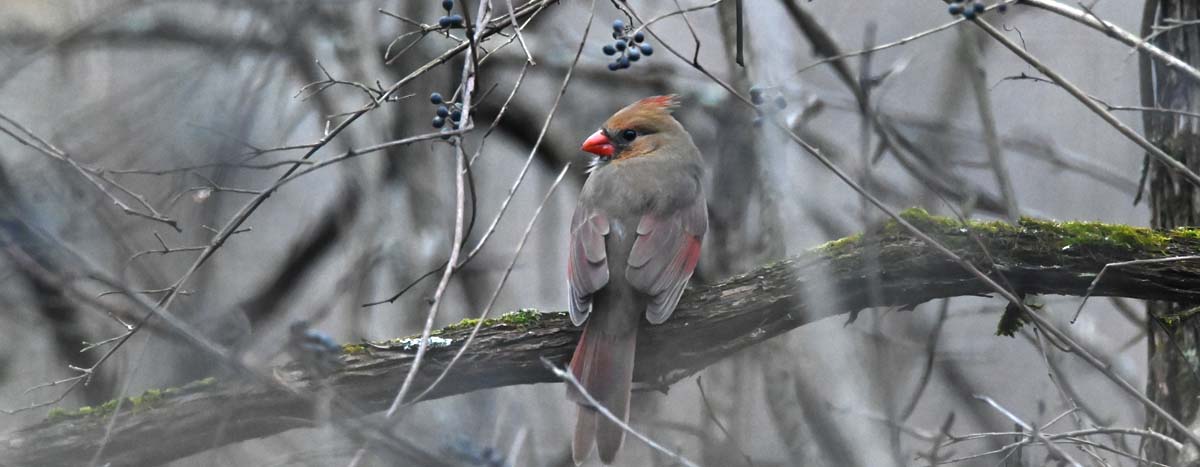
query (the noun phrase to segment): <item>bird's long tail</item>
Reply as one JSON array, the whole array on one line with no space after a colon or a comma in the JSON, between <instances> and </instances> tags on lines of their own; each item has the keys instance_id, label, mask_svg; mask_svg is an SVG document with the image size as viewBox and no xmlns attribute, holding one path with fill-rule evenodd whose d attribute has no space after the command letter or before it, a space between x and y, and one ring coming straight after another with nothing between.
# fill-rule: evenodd
<instances>
[{"instance_id":1,"label":"bird's long tail","mask_svg":"<svg viewBox=\"0 0 1200 467\"><path fill-rule=\"evenodd\" d=\"M571 372L590 395L613 414L627 422L633 372L637 329L636 323L631 327L605 321L617 318L611 314L597 313L586 325L571 362ZM573 386L568 385L568 396L580 405L572 447L573 459L578 466L585 460L594 445L598 447L600 460L607 465L613 461L624 439L624 429L604 415L597 412Z\"/></svg>"}]
</instances>

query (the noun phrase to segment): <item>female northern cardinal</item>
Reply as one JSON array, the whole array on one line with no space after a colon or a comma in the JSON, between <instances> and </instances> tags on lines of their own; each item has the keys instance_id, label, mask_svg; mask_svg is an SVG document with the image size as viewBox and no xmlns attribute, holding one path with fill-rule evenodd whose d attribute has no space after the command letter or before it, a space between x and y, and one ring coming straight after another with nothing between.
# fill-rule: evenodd
<instances>
[{"instance_id":1,"label":"female northern cardinal","mask_svg":"<svg viewBox=\"0 0 1200 467\"><path fill-rule=\"evenodd\" d=\"M567 270L570 299L569 312L575 326L587 322L571 362L571 371L588 393L612 413L627 421L637 333L643 311L650 324L661 324L671 315L699 259L701 242L707 228L707 209L701 183L703 168L700 155L690 136L670 114L678 104L676 96L656 96L640 100L618 111L584 142L581 149L598 156L583 187L571 224ZM579 465L596 444L601 461L608 465L614 458L624 438L624 429L598 412L572 387L568 387L568 396L580 405L572 448L574 461Z\"/></svg>"}]
</instances>

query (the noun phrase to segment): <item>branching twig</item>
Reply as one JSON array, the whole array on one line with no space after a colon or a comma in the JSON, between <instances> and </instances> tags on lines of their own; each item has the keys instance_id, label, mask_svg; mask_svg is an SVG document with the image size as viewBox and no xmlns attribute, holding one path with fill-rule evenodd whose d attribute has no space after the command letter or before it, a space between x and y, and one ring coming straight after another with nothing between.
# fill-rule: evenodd
<instances>
[{"instance_id":1,"label":"branching twig","mask_svg":"<svg viewBox=\"0 0 1200 467\"><path fill-rule=\"evenodd\" d=\"M470 346L483 326L497 299L515 266L518 258L541 212L570 168L571 164L566 164L560 172L535 210L513 253L511 261L499 280L482 312L476 318L476 323L466 340L434 381L427 386L422 392L413 398L411 404L422 400L431 393L446 376Z\"/></svg>"},{"instance_id":2,"label":"branching twig","mask_svg":"<svg viewBox=\"0 0 1200 467\"><path fill-rule=\"evenodd\" d=\"M1034 7L1060 15L1101 32L1119 41L1144 52L1159 60L1163 61L1168 68L1176 70L1196 82L1200 82L1200 71L1178 58L1162 50L1149 41L1129 32L1110 22L1102 20L1089 12L1068 6L1053 0L1020 0L1020 4Z\"/></svg>"},{"instance_id":3,"label":"branching twig","mask_svg":"<svg viewBox=\"0 0 1200 467\"><path fill-rule=\"evenodd\" d=\"M100 171L82 166L66 153L38 136L4 114L0 114L0 120L13 127L16 131L24 134L24 137L0 125L0 131L8 135L21 144L31 148L61 162L65 162L78 172L82 177L94 186L126 214L144 218L165 224L177 231L181 231L176 221L161 214L142 196L104 176ZM133 198L147 210L145 212L133 208L117 197L106 186L110 184Z\"/></svg>"},{"instance_id":4,"label":"branching twig","mask_svg":"<svg viewBox=\"0 0 1200 467\"><path fill-rule=\"evenodd\" d=\"M1087 301L1091 296L1097 285L1110 267L1116 268L1135 265L1156 264L1163 263L1200 260L1200 256L1187 255L1189 256L1183 256L1126 261L1106 264L1097 274L1089 286L1070 322L1074 324L1082 312Z\"/></svg>"},{"instance_id":5,"label":"branching twig","mask_svg":"<svg viewBox=\"0 0 1200 467\"><path fill-rule=\"evenodd\" d=\"M986 396L978 395L974 395L975 398L985 402L994 408L1015 423L1024 429L1026 433L1041 440L1049 450L1061 459L1066 461L1075 467L1082 467L1082 464L1075 460L1058 446L1047 438L1039 429L1035 429L991 398Z\"/></svg>"},{"instance_id":6,"label":"branching twig","mask_svg":"<svg viewBox=\"0 0 1200 467\"><path fill-rule=\"evenodd\" d=\"M692 467L698 467L696 464L679 454L664 447L643 434L635 430L592 397L577 379L569 372L561 369L553 362L543 357L542 362L545 367L573 387L585 400L589 405L589 407L619 426L623 430L642 441L651 448L667 456L681 465Z\"/></svg>"}]
</instances>

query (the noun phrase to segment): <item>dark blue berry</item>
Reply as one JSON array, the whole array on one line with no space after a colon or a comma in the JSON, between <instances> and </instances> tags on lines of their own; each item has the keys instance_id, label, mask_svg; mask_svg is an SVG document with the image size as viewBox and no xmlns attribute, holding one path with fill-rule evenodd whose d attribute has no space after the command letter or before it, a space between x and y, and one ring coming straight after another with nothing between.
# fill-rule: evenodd
<instances>
[{"instance_id":1,"label":"dark blue berry","mask_svg":"<svg viewBox=\"0 0 1200 467\"><path fill-rule=\"evenodd\" d=\"M619 63L621 68L629 68L630 66L630 60L627 56L623 56L618 59L618 63Z\"/></svg>"},{"instance_id":2,"label":"dark blue berry","mask_svg":"<svg viewBox=\"0 0 1200 467\"><path fill-rule=\"evenodd\" d=\"M448 12L453 9L454 4L453 0L443 0L442 3L442 7Z\"/></svg>"},{"instance_id":3,"label":"dark blue berry","mask_svg":"<svg viewBox=\"0 0 1200 467\"><path fill-rule=\"evenodd\" d=\"M622 20L618 19L612 23L612 27L615 33L616 32L623 32L625 27L625 23Z\"/></svg>"},{"instance_id":4,"label":"dark blue berry","mask_svg":"<svg viewBox=\"0 0 1200 467\"><path fill-rule=\"evenodd\" d=\"M447 28L451 26L450 17L448 16L443 16L439 18L438 22L439 26L443 28Z\"/></svg>"},{"instance_id":5,"label":"dark blue berry","mask_svg":"<svg viewBox=\"0 0 1200 467\"><path fill-rule=\"evenodd\" d=\"M640 55L637 48L630 48L628 51L627 55L630 61L636 61L640 59Z\"/></svg>"},{"instance_id":6,"label":"dark blue berry","mask_svg":"<svg viewBox=\"0 0 1200 467\"><path fill-rule=\"evenodd\" d=\"M781 96L775 98L774 102L777 108L782 110L786 108L788 104L786 100Z\"/></svg>"},{"instance_id":7,"label":"dark blue berry","mask_svg":"<svg viewBox=\"0 0 1200 467\"><path fill-rule=\"evenodd\" d=\"M615 71L620 69L620 64L617 62L612 62L608 64L608 69L611 71Z\"/></svg>"},{"instance_id":8,"label":"dark blue berry","mask_svg":"<svg viewBox=\"0 0 1200 467\"><path fill-rule=\"evenodd\" d=\"M615 50L621 51L626 50L627 46L626 42L622 40L618 40L612 45L617 49Z\"/></svg>"},{"instance_id":9,"label":"dark blue berry","mask_svg":"<svg viewBox=\"0 0 1200 467\"><path fill-rule=\"evenodd\" d=\"M440 117L446 117L450 113L447 107L443 105L438 107L436 111L436 115Z\"/></svg>"},{"instance_id":10,"label":"dark blue berry","mask_svg":"<svg viewBox=\"0 0 1200 467\"><path fill-rule=\"evenodd\" d=\"M441 128L443 127L445 123L445 119L444 118L439 116L440 117L434 117L432 121L432 126L435 128Z\"/></svg>"},{"instance_id":11,"label":"dark blue berry","mask_svg":"<svg viewBox=\"0 0 1200 467\"><path fill-rule=\"evenodd\" d=\"M645 36L643 32L639 31L635 33L633 37L635 42L640 43L644 41L645 40Z\"/></svg>"},{"instance_id":12,"label":"dark blue berry","mask_svg":"<svg viewBox=\"0 0 1200 467\"><path fill-rule=\"evenodd\" d=\"M653 54L653 48L648 44L642 44L641 43L640 48L642 55L644 55L649 56Z\"/></svg>"},{"instance_id":13,"label":"dark blue berry","mask_svg":"<svg viewBox=\"0 0 1200 467\"><path fill-rule=\"evenodd\" d=\"M749 92L751 101L754 105L760 105L764 102L763 93L763 89L756 87L752 87Z\"/></svg>"},{"instance_id":14,"label":"dark blue berry","mask_svg":"<svg viewBox=\"0 0 1200 467\"><path fill-rule=\"evenodd\" d=\"M986 9L985 5L981 2L976 1L973 5L973 9L976 14L980 14L985 13Z\"/></svg>"},{"instance_id":15,"label":"dark blue berry","mask_svg":"<svg viewBox=\"0 0 1200 467\"><path fill-rule=\"evenodd\" d=\"M604 54L610 56L615 54L616 53L616 49L613 45L609 44L610 45L605 45L602 50Z\"/></svg>"},{"instance_id":16,"label":"dark blue berry","mask_svg":"<svg viewBox=\"0 0 1200 467\"><path fill-rule=\"evenodd\" d=\"M963 13L963 8L961 4L957 3L951 3L948 7L948 11L950 15L955 16L959 15Z\"/></svg>"},{"instance_id":17,"label":"dark blue berry","mask_svg":"<svg viewBox=\"0 0 1200 467\"><path fill-rule=\"evenodd\" d=\"M444 102L441 94L437 92L433 92L430 96L430 100L432 104L436 105L441 104Z\"/></svg>"},{"instance_id":18,"label":"dark blue berry","mask_svg":"<svg viewBox=\"0 0 1200 467\"><path fill-rule=\"evenodd\" d=\"M975 18L976 14L974 10L972 9L966 9L962 12L962 16L966 19L968 20L972 20Z\"/></svg>"},{"instance_id":19,"label":"dark blue berry","mask_svg":"<svg viewBox=\"0 0 1200 467\"><path fill-rule=\"evenodd\" d=\"M460 121L462 116L462 112L460 110L456 109L450 113L450 117L451 121L455 122L459 122Z\"/></svg>"},{"instance_id":20,"label":"dark blue berry","mask_svg":"<svg viewBox=\"0 0 1200 467\"><path fill-rule=\"evenodd\" d=\"M460 15L456 14L448 16L450 23L451 21L451 26L456 27L462 27L464 23L464 18Z\"/></svg>"},{"instance_id":21,"label":"dark blue berry","mask_svg":"<svg viewBox=\"0 0 1200 467\"><path fill-rule=\"evenodd\" d=\"M1007 11L1008 7L1007 3L1002 3L997 6L997 11L1003 14Z\"/></svg>"},{"instance_id":22,"label":"dark blue berry","mask_svg":"<svg viewBox=\"0 0 1200 467\"><path fill-rule=\"evenodd\" d=\"M755 117L753 121L753 123L754 127L758 128L763 126L764 121L763 117Z\"/></svg>"}]
</instances>

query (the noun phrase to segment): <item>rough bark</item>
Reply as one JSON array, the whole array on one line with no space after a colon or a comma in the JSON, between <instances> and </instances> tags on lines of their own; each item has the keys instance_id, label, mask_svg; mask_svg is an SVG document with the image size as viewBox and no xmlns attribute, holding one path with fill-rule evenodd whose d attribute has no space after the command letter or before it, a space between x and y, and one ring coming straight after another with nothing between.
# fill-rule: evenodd
<instances>
[{"instance_id":1,"label":"rough bark","mask_svg":"<svg viewBox=\"0 0 1200 467\"><path fill-rule=\"evenodd\" d=\"M1147 392L1152 400L1164 408L1193 431L1197 431L1200 387L1195 353L1200 345L1200 322L1184 313L1187 305L1156 300L1148 305L1148 371ZM1149 190L1153 227L1164 228L1197 225L1200 209L1197 203L1197 186L1154 164ZM1193 170L1200 170L1200 121L1194 118L1158 113L1147 113L1144 120L1147 137L1158 146ZM1194 112L1200 110L1200 93L1195 92L1195 83L1176 71L1145 59L1141 62L1144 105ZM1194 21L1200 18L1200 3L1193 0L1148 0L1143 25L1168 25L1164 20ZM1159 36L1156 45L1191 65L1200 64L1200 31L1195 28L1176 28ZM1151 459L1171 465L1195 465L1200 458L1200 453L1193 449L1177 452L1156 447L1150 451ZM1164 420L1151 414L1148 420L1151 429L1177 437L1181 435Z\"/></svg>"},{"instance_id":2,"label":"rough bark","mask_svg":"<svg viewBox=\"0 0 1200 467\"><path fill-rule=\"evenodd\" d=\"M674 317L661 326L648 326L640 333L635 381L660 390L738 351L805 324L850 311L876 306L912 306L935 298L987 294L990 289L953 262L889 222L869 236L872 246L855 236L826 244L800 256L780 261L716 284L693 287L686 293ZM105 445L101 465L154 465L217 447L316 423L311 395L325 386L359 413L385 409L410 365L416 347L413 339L345 347L342 369L325 379L313 379L293 365L276 370L277 378L292 390L215 380L181 390L154 392L124 402L120 411L109 405L72 412L56 411L47 421L0 437L0 465L76 465L88 462L101 445ZM1093 223L1058 223L1025 219L1018 227L996 222L965 225L909 210L907 218L991 274L1000 275L1023 293L1082 295L1105 263L1200 254L1200 230L1159 231ZM436 398L493 387L556 381L541 363L542 357L562 366L573 351L578 332L563 313L536 313L526 311L490 321L449 376L429 397ZM1178 261L1110 268L1093 295L1190 302L1200 301L1200 262ZM470 322L444 328L437 336L444 341L430 350L416 387L423 388L446 364L469 332ZM870 276L878 277L879 294L862 293ZM864 261L863 251L879 251L879 261ZM120 413L107 432L113 411Z\"/></svg>"}]
</instances>

